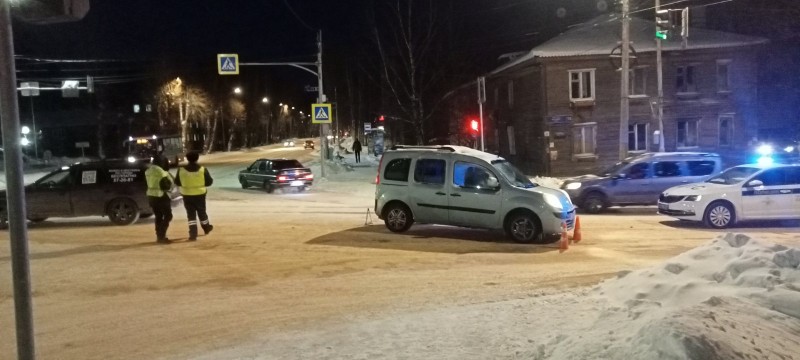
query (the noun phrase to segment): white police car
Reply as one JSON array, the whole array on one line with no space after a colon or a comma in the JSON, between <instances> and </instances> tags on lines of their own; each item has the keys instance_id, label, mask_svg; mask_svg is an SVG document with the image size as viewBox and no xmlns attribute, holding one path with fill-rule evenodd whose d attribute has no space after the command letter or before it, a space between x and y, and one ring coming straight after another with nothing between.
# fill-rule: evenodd
<instances>
[{"instance_id":1,"label":"white police car","mask_svg":"<svg viewBox=\"0 0 800 360\"><path fill-rule=\"evenodd\" d=\"M800 219L800 164L755 164L732 167L702 183L688 184L669 188L660 195L658 203L658 213L684 220L702 221L712 228L724 228L734 225L737 221L748 220L789 219Z\"/></svg>"}]
</instances>

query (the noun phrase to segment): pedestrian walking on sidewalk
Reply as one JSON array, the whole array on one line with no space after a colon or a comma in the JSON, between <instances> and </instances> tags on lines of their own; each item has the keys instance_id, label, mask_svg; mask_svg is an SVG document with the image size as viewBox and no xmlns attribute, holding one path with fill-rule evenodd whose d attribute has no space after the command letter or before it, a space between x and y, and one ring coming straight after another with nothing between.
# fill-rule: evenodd
<instances>
[{"instance_id":1,"label":"pedestrian walking on sidewalk","mask_svg":"<svg viewBox=\"0 0 800 360\"><path fill-rule=\"evenodd\" d=\"M355 155L355 159L356 163L360 163L361 157L362 146L357 137L354 142L352 147Z\"/></svg>"},{"instance_id":2,"label":"pedestrian walking on sidewalk","mask_svg":"<svg viewBox=\"0 0 800 360\"><path fill-rule=\"evenodd\" d=\"M213 179L207 169L197 163L200 155L196 152L191 152L186 155L188 163L186 166L179 168L175 180L176 185L180 186L180 191L183 197L183 201L187 214L189 229L189 240L193 241L197 240L198 232L198 217L201 226L205 234L210 233L214 227L210 224L206 210L206 201L207 187L212 185Z\"/></svg>"}]
</instances>

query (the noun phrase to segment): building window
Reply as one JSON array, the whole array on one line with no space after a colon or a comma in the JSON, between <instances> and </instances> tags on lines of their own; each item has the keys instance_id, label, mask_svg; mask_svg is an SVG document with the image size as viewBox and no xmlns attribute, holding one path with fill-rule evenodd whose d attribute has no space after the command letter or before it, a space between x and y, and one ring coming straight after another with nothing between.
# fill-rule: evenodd
<instances>
[{"instance_id":1,"label":"building window","mask_svg":"<svg viewBox=\"0 0 800 360\"><path fill-rule=\"evenodd\" d=\"M717 92L730 92L730 81L729 74L730 60L717 60L717 76L716 74L717 82Z\"/></svg>"},{"instance_id":2,"label":"building window","mask_svg":"<svg viewBox=\"0 0 800 360\"><path fill-rule=\"evenodd\" d=\"M698 147L698 120L678 120L677 123L677 148L683 148Z\"/></svg>"},{"instance_id":3,"label":"building window","mask_svg":"<svg viewBox=\"0 0 800 360\"><path fill-rule=\"evenodd\" d=\"M578 156L594 155L596 147L596 123L583 123L581 124L575 124L572 130L573 140L573 155Z\"/></svg>"},{"instance_id":4,"label":"building window","mask_svg":"<svg viewBox=\"0 0 800 360\"><path fill-rule=\"evenodd\" d=\"M632 152L642 151L646 151L648 143L647 141L648 133L648 124L633 124L628 126L628 150Z\"/></svg>"},{"instance_id":5,"label":"building window","mask_svg":"<svg viewBox=\"0 0 800 360\"><path fill-rule=\"evenodd\" d=\"M695 65L687 65L683 66L678 66L676 69L676 88L677 92L682 93L690 93L697 92L695 81L695 77L696 69Z\"/></svg>"},{"instance_id":6,"label":"building window","mask_svg":"<svg viewBox=\"0 0 800 360\"><path fill-rule=\"evenodd\" d=\"M511 79L508 83L508 104L509 108L513 108L514 102L514 83Z\"/></svg>"},{"instance_id":7,"label":"building window","mask_svg":"<svg viewBox=\"0 0 800 360\"><path fill-rule=\"evenodd\" d=\"M728 147L732 145L733 141L733 115L721 115L719 118L719 147Z\"/></svg>"},{"instance_id":8,"label":"building window","mask_svg":"<svg viewBox=\"0 0 800 360\"><path fill-rule=\"evenodd\" d=\"M636 67L638 68L631 69L629 77L630 84L629 88L631 97L646 97L647 81L647 67Z\"/></svg>"},{"instance_id":9,"label":"building window","mask_svg":"<svg viewBox=\"0 0 800 360\"><path fill-rule=\"evenodd\" d=\"M594 99L595 69L590 69L586 70L569 70L570 88L570 101L590 100Z\"/></svg>"}]
</instances>

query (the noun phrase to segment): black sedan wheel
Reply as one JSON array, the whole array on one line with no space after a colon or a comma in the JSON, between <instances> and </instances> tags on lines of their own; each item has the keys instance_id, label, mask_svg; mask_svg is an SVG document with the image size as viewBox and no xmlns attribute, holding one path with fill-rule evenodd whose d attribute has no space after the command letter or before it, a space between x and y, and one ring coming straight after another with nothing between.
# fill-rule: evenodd
<instances>
[{"instance_id":1,"label":"black sedan wheel","mask_svg":"<svg viewBox=\"0 0 800 360\"><path fill-rule=\"evenodd\" d=\"M242 189L247 189L249 187L247 182L245 178L240 176L239 181L241 185Z\"/></svg>"},{"instance_id":2,"label":"black sedan wheel","mask_svg":"<svg viewBox=\"0 0 800 360\"><path fill-rule=\"evenodd\" d=\"M139 210L137 204L132 200L128 198L119 198L111 201L108 206L108 211L107 215L112 222L117 225L128 225L134 223L139 217Z\"/></svg>"}]
</instances>

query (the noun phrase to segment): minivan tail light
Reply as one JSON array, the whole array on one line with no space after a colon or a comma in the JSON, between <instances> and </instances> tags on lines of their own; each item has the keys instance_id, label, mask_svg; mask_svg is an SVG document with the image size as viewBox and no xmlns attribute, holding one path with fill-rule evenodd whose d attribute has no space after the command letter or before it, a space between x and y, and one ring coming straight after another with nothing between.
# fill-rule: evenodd
<instances>
[{"instance_id":1,"label":"minivan tail light","mask_svg":"<svg viewBox=\"0 0 800 360\"><path fill-rule=\"evenodd\" d=\"M383 156L382 154L380 161L379 160L378 172L376 176L375 182L377 186L378 185L380 184L380 173L383 160Z\"/></svg>"}]
</instances>

